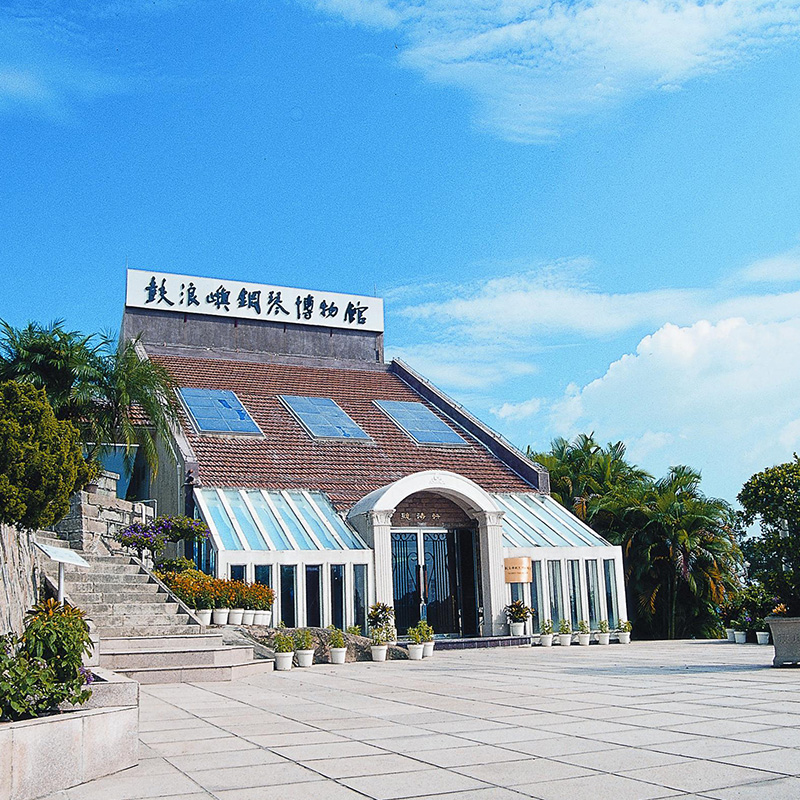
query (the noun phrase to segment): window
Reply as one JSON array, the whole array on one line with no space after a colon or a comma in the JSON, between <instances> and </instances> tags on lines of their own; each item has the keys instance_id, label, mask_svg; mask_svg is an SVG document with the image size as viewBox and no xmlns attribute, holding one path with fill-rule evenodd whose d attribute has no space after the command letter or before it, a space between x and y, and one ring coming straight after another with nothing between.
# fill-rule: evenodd
<instances>
[{"instance_id":1,"label":"window","mask_svg":"<svg viewBox=\"0 0 800 800\"><path fill-rule=\"evenodd\" d=\"M557 630L560 620L564 618L563 592L561 578L561 563L558 561L548 561L548 576L550 595L550 602L551 618Z\"/></svg>"},{"instance_id":2,"label":"window","mask_svg":"<svg viewBox=\"0 0 800 800\"><path fill-rule=\"evenodd\" d=\"M419 402L377 400L373 402L404 431L416 441L421 444L466 445L466 441L451 428L425 405Z\"/></svg>"},{"instance_id":3,"label":"window","mask_svg":"<svg viewBox=\"0 0 800 800\"><path fill-rule=\"evenodd\" d=\"M255 565L255 583L272 588L272 569L271 565Z\"/></svg>"},{"instance_id":4,"label":"window","mask_svg":"<svg viewBox=\"0 0 800 800\"><path fill-rule=\"evenodd\" d=\"M281 619L286 627L292 628L296 627L295 580L296 576L296 567L293 565L280 565L280 607Z\"/></svg>"},{"instance_id":5,"label":"window","mask_svg":"<svg viewBox=\"0 0 800 800\"><path fill-rule=\"evenodd\" d=\"M306 583L305 589L306 599L306 625L309 627L321 627L321 566L317 565L307 565L305 569Z\"/></svg>"},{"instance_id":6,"label":"window","mask_svg":"<svg viewBox=\"0 0 800 800\"><path fill-rule=\"evenodd\" d=\"M366 622L367 596L367 565L363 564L355 564L353 568L354 572L354 584L353 588L354 602L354 622L362 631L365 635L367 633Z\"/></svg>"},{"instance_id":7,"label":"window","mask_svg":"<svg viewBox=\"0 0 800 800\"><path fill-rule=\"evenodd\" d=\"M230 565L230 579L238 581L246 581L246 565Z\"/></svg>"},{"instance_id":8,"label":"window","mask_svg":"<svg viewBox=\"0 0 800 800\"><path fill-rule=\"evenodd\" d=\"M569 560L567 563L568 586L571 622L573 630L577 630L579 622L582 620L582 597L580 581L580 562L577 560Z\"/></svg>"},{"instance_id":9,"label":"window","mask_svg":"<svg viewBox=\"0 0 800 800\"><path fill-rule=\"evenodd\" d=\"M533 580L530 585L531 599L531 607L533 612L532 621L532 629L534 633L539 633L545 607L542 589L542 563L539 561L532 561L532 576Z\"/></svg>"},{"instance_id":10,"label":"window","mask_svg":"<svg viewBox=\"0 0 800 800\"><path fill-rule=\"evenodd\" d=\"M345 598L344 591L345 569L343 564L335 564L330 566L331 617L332 624L337 628L344 629L344 619L345 613L344 606Z\"/></svg>"},{"instance_id":11,"label":"window","mask_svg":"<svg viewBox=\"0 0 800 800\"><path fill-rule=\"evenodd\" d=\"M585 564L589 611L589 617L590 627L595 631L598 627L599 621L601 617L600 600L598 570L597 560L587 560Z\"/></svg>"},{"instance_id":12,"label":"window","mask_svg":"<svg viewBox=\"0 0 800 800\"><path fill-rule=\"evenodd\" d=\"M283 402L313 437L318 438L370 440L369 436L330 398L280 395Z\"/></svg>"},{"instance_id":13,"label":"window","mask_svg":"<svg viewBox=\"0 0 800 800\"><path fill-rule=\"evenodd\" d=\"M198 432L230 434L261 434L260 430L234 392L227 390L180 388L179 394Z\"/></svg>"},{"instance_id":14,"label":"window","mask_svg":"<svg viewBox=\"0 0 800 800\"><path fill-rule=\"evenodd\" d=\"M604 560L604 571L606 595L606 603L609 626L613 629L617 627L619 623L617 597L617 586L615 564L614 560Z\"/></svg>"}]
</instances>

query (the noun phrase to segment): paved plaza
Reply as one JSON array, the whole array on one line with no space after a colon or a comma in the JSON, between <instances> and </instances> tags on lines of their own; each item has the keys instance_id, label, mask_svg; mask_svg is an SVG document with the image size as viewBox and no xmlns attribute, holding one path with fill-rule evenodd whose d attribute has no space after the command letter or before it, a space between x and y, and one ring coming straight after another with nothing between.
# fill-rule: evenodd
<instances>
[{"instance_id":1,"label":"paved plaza","mask_svg":"<svg viewBox=\"0 0 800 800\"><path fill-rule=\"evenodd\" d=\"M800 796L800 670L769 668L773 648L715 642L635 643L629 646L503 649L441 652L423 662L358 663L266 674L237 682L142 686L140 766L55 795L51 800L122 800L163 797L179 800L328 800L418 798L473 800L584 800L648 800L652 798L714 798L718 800L794 800Z\"/></svg>"}]
</instances>

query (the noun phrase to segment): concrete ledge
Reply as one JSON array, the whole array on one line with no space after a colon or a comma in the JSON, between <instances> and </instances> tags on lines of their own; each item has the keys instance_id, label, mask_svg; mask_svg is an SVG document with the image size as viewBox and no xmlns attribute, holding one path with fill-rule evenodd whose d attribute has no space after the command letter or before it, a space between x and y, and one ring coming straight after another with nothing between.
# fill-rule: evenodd
<instances>
[{"instance_id":1,"label":"concrete ledge","mask_svg":"<svg viewBox=\"0 0 800 800\"><path fill-rule=\"evenodd\" d=\"M91 686L92 696L84 705L80 706L81 710L100 708L128 706L139 706L139 684L134 680L105 668L93 665L92 672L102 680L94 682Z\"/></svg>"},{"instance_id":2,"label":"concrete ledge","mask_svg":"<svg viewBox=\"0 0 800 800\"><path fill-rule=\"evenodd\" d=\"M138 764L138 706L123 706L76 711L30 720L0 724L0 800L32 800Z\"/></svg>"}]
</instances>

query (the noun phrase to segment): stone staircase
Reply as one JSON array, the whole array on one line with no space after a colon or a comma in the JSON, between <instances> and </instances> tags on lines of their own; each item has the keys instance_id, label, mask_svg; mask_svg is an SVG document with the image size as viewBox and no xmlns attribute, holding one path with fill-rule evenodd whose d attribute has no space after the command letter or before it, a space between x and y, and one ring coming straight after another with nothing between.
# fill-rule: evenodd
<instances>
[{"instance_id":1,"label":"stone staircase","mask_svg":"<svg viewBox=\"0 0 800 800\"><path fill-rule=\"evenodd\" d=\"M65 571L65 595L69 602L85 611L100 637L100 665L142 683L166 683L190 681L223 681L271 670L272 660L254 659L254 647L247 645L226 646L220 633L208 633L186 609L172 599L164 587L130 556L90 554L76 550L91 565L88 569L67 565ZM55 536L38 532L36 539L42 543L66 548L69 543ZM49 561L46 568L51 580L57 583L57 567Z\"/></svg>"}]
</instances>

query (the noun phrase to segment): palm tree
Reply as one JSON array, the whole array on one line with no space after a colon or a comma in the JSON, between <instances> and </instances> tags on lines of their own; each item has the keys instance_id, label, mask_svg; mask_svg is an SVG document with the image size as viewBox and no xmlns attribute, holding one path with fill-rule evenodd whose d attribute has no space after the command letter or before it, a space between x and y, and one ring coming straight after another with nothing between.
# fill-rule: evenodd
<instances>
[{"instance_id":1,"label":"palm tree","mask_svg":"<svg viewBox=\"0 0 800 800\"><path fill-rule=\"evenodd\" d=\"M626 575L629 594L636 599L640 614L651 624L653 631L672 639L681 634L706 632L695 628L714 624L714 609L723 604L730 592L735 591L741 556L733 530L733 513L726 501L706 497L700 490L700 474L688 466L671 467L665 478L616 491L597 504L596 511L608 513L613 521L605 535L613 542L622 545L626 564Z\"/></svg>"},{"instance_id":2,"label":"palm tree","mask_svg":"<svg viewBox=\"0 0 800 800\"><path fill-rule=\"evenodd\" d=\"M44 388L57 418L74 422L80 430L87 460L96 460L103 450L113 445L124 445L127 471L133 468L134 445L140 445L144 457L155 474L158 468L157 438L167 436L176 418L176 403L173 380L164 368L139 354L137 340L116 344L111 336L86 335L64 329L62 319L45 326L33 322L21 329L0 320L0 380L15 380Z\"/></svg>"},{"instance_id":3,"label":"palm tree","mask_svg":"<svg viewBox=\"0 0 800 800\"><path fill-rule=\"evenodd\" d=\"M78 422L86 416L88 406L93 402L95 394L94 383L98 375L97 355L104 342L93 335L86 336L76 331L64 330L63 320L56 320L47 325L32 322L23 328L15 328L4 321L0 321L0 381L13 380L45 389L51 406L59 419Z\"/></svg>"},{"instance_id":4,"label":"palm tree","mask_svg":"<svg viewBox=\"0 0 800 800\"><path fill-rule=\"evenodd\" d=\"M138 351L138 339L120 342L115 346L110 338L106 338L98 366L98 373L94 383L95 392L93 405L86 426L87 451L90 458L97 458L109 445L122 445L125 449L125 466L128 471L132 470L136 444L140 447L144 457L154 474L158 471L157 439L168 439L171 427L177 420L174 380L164 367L151 361Z\"/></svg>"}]
</instances>

